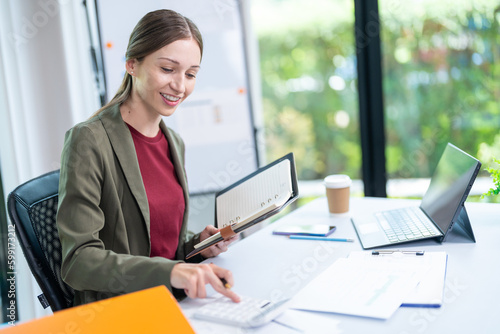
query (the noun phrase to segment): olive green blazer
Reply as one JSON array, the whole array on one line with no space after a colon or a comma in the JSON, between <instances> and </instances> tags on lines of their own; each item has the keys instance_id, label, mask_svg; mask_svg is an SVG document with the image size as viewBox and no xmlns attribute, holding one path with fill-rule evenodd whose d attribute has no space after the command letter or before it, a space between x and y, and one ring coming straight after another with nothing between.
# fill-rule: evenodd
<instances>
[{"instance_id":1,"label":"olive green blazer","mask_svg":"<svg viewBox=\"0 0 500 334\"><path fill-rule=\"evenodd\" d=\"M186 175L184 167L184 144L181 138L161 121L160 126L168 141L173 162L179 181L183 189L186 203L183 222L175 261L159 257L150 258L150 229L149 206L139 167L137 156L131 134L119 111L119 104L103 111L97 116L75 126L66 133L61 162L57 224L62 246L62 261L61 276L64 281L75 290L75 305L94 301L159 285L164 285L172 291L170 277L173 266L182 260L199 240L199 235L192 236L187 230L189 199Z\"/></svg>"}]
</instances>

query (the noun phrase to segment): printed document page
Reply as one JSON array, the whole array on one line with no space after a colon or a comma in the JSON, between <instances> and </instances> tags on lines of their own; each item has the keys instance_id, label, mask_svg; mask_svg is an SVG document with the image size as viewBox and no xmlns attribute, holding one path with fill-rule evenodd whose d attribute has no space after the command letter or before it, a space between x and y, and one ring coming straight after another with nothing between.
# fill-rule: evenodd
<instances>
[{"instance_id":1,"label":"printed document page","mask_svg":"<svg viewBox=\"0 0 500 334\"><path fill-rule=\"evenodd\" d=\"M405 264L394 266L384 263L377 263L361 261L355 259L343 258L338 260L301 290L292 300L292 308L297 309L321 312L339 313L373 318L388 319L400 306L407 295L413 291L421 279L429 271L429 266L422 264Z\"/></svg>"},{"instance_id":2,"label":"printed document page","mask_svg":"<svg viewBox=\"0 0 500 334\"><path fill-rule=\"evenodd\" d=\"M436 307L440 307L443 301L444 288L447 264L447 252L426 252L422 255L416 256L414 252L405 253L395 252L388 254L382 254L374 256L371 252L360 252L351 252L349 259L357 259L364 262L370 261L376 263L389 263L396 266L403 264L422 265L429 266L430 269L417 286L409 295L404 298L402 306Z\"/></svg>"}]
</instances>

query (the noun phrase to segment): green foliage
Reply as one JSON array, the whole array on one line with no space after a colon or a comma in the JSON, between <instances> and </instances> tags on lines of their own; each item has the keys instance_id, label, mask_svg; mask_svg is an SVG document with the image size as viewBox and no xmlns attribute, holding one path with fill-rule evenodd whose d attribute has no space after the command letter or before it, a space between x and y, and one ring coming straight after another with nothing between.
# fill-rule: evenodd
<instances>
[{"instance_id":1,"label":"green foliage","mask_svg":"<svg viewBox=\"0 0 500 334\"><path fill-rule=\"evenodd\" d=\"M294 151L297 162L298 178L303 179L319 179L330 173L348 172L352 178L360 178L361 155L359 140L354 40L351 22L326 20L316 24L302 25L298 23L292 29L284 28L276 30L261 32L259 38L260 60L262 78L264 115L268 160L273 160L289 150ZM354 18L350 1L341 1L337 8L336 13L344 13L350 9L350 14L340 16ZM340 85L344 84L346 89L334 90L329 86L329 78L336 75L340 80ZM298 17L304 16L302 5Z\"/></svg>"},{"instance_id":2,"label":"green foliage","mask_svg":"<svg viewBox=\"0 0 500 334\"><path fill-rule=\"evenodd\" d=\"M498 195L500 192L500 160L496 159L493 160L496 162L497 166L496 168L491 167L487 168L487 170L491 175L493 179L493 181L494 187L490 188L486 193L485 192L481 198L484 198L484 196L491 196Z\"/></svg>"},{"instance_id":3,"label":"green foliage","mask_svg":"<svg viewBox=\"0 0 500 334\"><path fill-rule=\"evenodd\" d=\"M419 1L380 1L384 104L386 119L386 168L390 178L430 177L447 142L451 142L476 157L483 145L500 146L494 139L500 127L500 0L447 0L439 1L423 0ZM254 0L261 12L252 13L259 42L264 115L268 161L273 160L290 150L295 152L299 179L320 179L331 173L347 173L353 178L361 178L361 156L358 109L355 31L353 2L349 0L286 0Z\"/></svg>"},{"instance_id":4,"label":"green foliage","mask_svg":"<svg viewBox=\"0 0 500 334\"><path fill-rule=\"evenodd\" d=\"M500 10L498 1L476 1L473 6L470 2L434 1L410 2L390 8L390 1L381 11L384 76L384 92L386 115L387 151L392 152L387 167L390 178L429 177L446 143L451 142L473 155L477 155L480 145L492 142L500 127L500 109L498 98L500 93L498 36L499 26L498 14Z\"/></svg>"}]
</instances>

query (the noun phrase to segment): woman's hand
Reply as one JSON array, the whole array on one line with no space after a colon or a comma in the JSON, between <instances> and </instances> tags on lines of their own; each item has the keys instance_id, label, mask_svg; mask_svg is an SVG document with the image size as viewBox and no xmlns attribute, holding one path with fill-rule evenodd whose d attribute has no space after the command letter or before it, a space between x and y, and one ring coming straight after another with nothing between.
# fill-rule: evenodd
<instances>
[{"instance_id":1,"label":"woman's hand","mask_svg":"<svg viewBox=\"0 0 500 334\"><path fill-rule=\"evenodd\" d=\"M228 270L217 266L214 264L202 264L180 263L174 265L170 278L172 287L180 289L184 289L185 293L191 298L206 298L206 284L210 284L218 292L229 298L234 302L239 302L240 298L236 293L225 287L221 280L222 278L232 287L234 283L232 273Z\"/></svg>"},{"instance_id":2,"label":"woman's hand","mask_svg":"<svg viewBox=\"0 0 500 334\"><path fill-rule=\"evenodd\" d=\"M239 239L239 235L236 235L231 238L227 240L218 243L206 249L200 253L204 258L214 257L218 255L223 252L227 251L228 245ZM213 226L209 225L200 233L200 242L215 234L220 231Z\"/></svg>"}]
</instances>

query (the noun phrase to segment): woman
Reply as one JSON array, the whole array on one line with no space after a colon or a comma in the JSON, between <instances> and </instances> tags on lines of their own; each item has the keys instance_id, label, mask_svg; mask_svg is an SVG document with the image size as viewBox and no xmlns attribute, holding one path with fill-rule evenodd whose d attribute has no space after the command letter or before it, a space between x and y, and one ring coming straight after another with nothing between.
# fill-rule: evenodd
<instances>
[{"instance_id":1,"label":"woman","mask_svg":"<svg viewBox=\"0 0 500 334\"><path fill-rule=\"evenodd\" d=\"M203 44L199 31L190 20L175 12L167 10L159 10L147 14L139 22L132 32L126 54L126 73L121 86L113 99L86 121L68 131L62 153L57 222L62 245L63 258L61 272L63 280L75 290L75 305L86 303L159 285L166 285L178 298L183 296L182 290L191 298L206 297L205 285L210 283L216 290L237 302L240 298L233 292L223 287L222 279L233 285L232 272L214 265L187 263L182 261L195 244L218 232L214 226L208 226L197 236L187 231L188 205L188 191L184 165L184 144L180 137L163 123L162 116L170 116L193 91L201 60ZM215 256L226 250L230 240L209 248L196 257L196 262Z\"/></svg>"}]
</instances>

